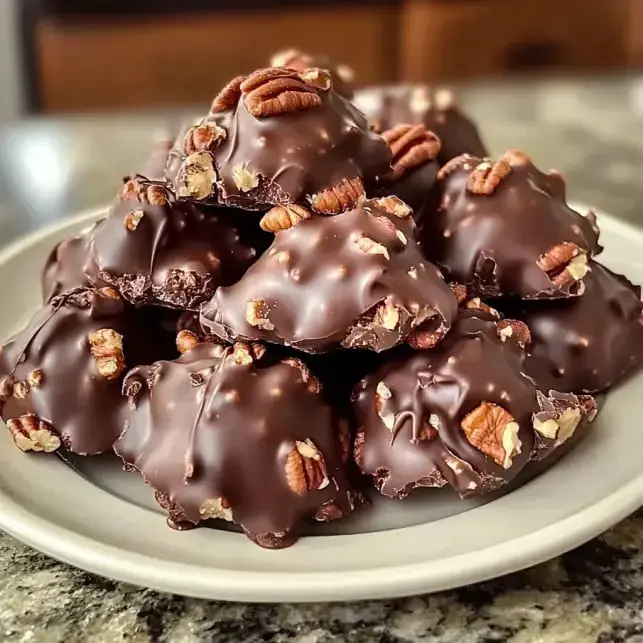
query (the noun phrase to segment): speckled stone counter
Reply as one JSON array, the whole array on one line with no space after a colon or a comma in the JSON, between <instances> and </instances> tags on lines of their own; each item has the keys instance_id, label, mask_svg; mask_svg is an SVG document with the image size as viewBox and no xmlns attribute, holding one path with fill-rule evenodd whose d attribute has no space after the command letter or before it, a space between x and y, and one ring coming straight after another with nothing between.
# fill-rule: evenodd
<instances>
[{"instance_id":1,"label":"speckled stone counter","mask_svg":"<svg viewBox=\"0 0 643 643\"><path fill-rule=\"evenodd\" d=\"M609 643L623 641L643 643L643 511L592 542L551 562L501 579L438 595L386 601L325 605L244 605L207 602L160 594L95 577L56 562L25 547L9 537L0 535L0 642L195 642L200 641L329 643L398 642L465 643L501 641L516 643ZM569 196L643 225L643 81L635 78L578 81L556 80L533 83L482 85L463 89L462 100L480 122L486 139L495 153L514 146L528 151L539 165L560 169L567 178ZM179 118L156 115L89 117L23 122L0 129L0 245L77 210L106 202L112 197L120 177L143 159L157 128Z\"/></svg>"}]
</instances>

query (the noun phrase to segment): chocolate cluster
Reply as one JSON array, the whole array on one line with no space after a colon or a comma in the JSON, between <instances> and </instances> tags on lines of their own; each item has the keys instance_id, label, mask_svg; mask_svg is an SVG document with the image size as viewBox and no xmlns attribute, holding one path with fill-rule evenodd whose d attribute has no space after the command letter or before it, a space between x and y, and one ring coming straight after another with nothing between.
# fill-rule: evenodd
<instances>
[{"instance_id":1,"label":"chocolate cluster","mask_svg":"<svg viewBox=\"0 0 643 643\"><path fill-rule=\"evenodd\" d=\"M225 341L258 340L287 345L311 353L327 352L335 348L361 348L379 352L401 344L415 327L430 325L438 342L449 329L457 307L455 298L438 270L424 259L416 242L413 223L408 206L394 196L365 201L354 209L334 217L310 218L278 234L270 248L234 286L219 289L212 300L202 308L201 317L203 328Z\"/></svg>"},{"instance_id":2,"label":"chocolate cluster","mask_svg":"<svg viewBox=\"0 0 643 643\"><path fill-rule=\"evenodd\" d=\"M355 459L361 470L372 478L379 491L388 496L402 499L417 487L442 487L449 484L463 497L485 494L508 483L532 460L542 459L570 439L575 432L594 419L597 410L592 397L552 392L546 396L524 371L525 345L530 341L529 330L523 322L500 318L491 311L464 308L446 339L432 350L417 352L401 360L388 363L360 383L355 392L355 409L358 429L355 444Z\"/></svg>"},{"instance_id":3,"label":"chocolate cluster","mask_svg":"<svg viewBox=\"0 0 643 643\"><path fill-rule=\"evenodd\" d=\"M120 393L126 370L165 353L171 355L171 348L111 287L99 289L75 288L55 297L34 315L28 326L5 344L0 354L0 415L7 424L16 446L24 451L55 451L61 447L78 454L89 455L110 451L114 442L122 431L128 405Z\"/></svg>"},{"instance_id":4,"label":"chocolate cluster","mask_svg":"<svg viewBox=\"0 0 643 643\"><path fill-rule=\"evenodd\" d=\"M544 299L565 298L582 294L584 287L583 281L590 269L589 259L599 252L598 233L593 215L581 216L566 204L564 179L556 172L542 173L523 152L509 151L496 161L465 155L454 158L440 170L436 187L438 206L434 215L425 219L422 231L422 243L426 255L444 270L451 279L465 285L480 297L516 296L525 299Z\"/></svg>"},{"instance_id":5,"label":"chocolate cluster","mask_svg":"<svg viewBox=\"0 0 643 643\"><path fill-rule=\"evenodd\" d=\"M227 348L210 344L198 344L174 362L160 362L130 371L123 385L131 407L126 430L114 448L128 468L137 470L155 490L157 499L176 526L185 527L216 518L238 523L252 540L267 548L279 548L294 543L302 519L329 521L351 513L359 496L350 487L345 466L350 450L347 422L321 399L321 384L296 357L272 362L263 346L239 343Z\"/></svg>"},{"instance_id":6,"label":"chocolate cluster","mask_svg":"<svg viewBox=\"0 0 643 643\"><path fill-rule=\"evenodd\" d=\"M447 91L405 86L357 90L348 69L292 49L275 55L269 67L231 80L215 97L209 112L157 141L147 162L124 181L105 219L54 247L42 275L44 307L0 352L0 412L19 450L89 454L116 452L126 470L145 479L174 529L230 523L264 548L281 548L295 543L305 523L347 518L364 503L364 487L401 500L418 487L451 487L462 497L483 495L508 485L535 462L553 463L583 435L598 412L592 393L608 390L643 363L643 331L640 289L593 260L600 250L596 217L575 212L566 204L564 179L556 172L541 173L523 152L509 152L496 161L489 158L476 128Z\"/></svg>"}]
</instances>

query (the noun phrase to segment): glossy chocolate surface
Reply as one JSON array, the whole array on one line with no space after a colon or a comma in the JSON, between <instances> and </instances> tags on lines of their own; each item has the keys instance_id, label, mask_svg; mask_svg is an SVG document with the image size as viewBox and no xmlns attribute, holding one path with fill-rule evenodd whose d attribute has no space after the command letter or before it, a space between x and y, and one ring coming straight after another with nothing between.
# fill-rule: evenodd
<instances>
[{"instance_id":1,"label":"glossy chocolate surface","mask_svg":"<svg viewBox=\"0 0 643 643\"><path fill-rule=\"evenodd\" d=\"M467 285L473 293L483 297L510 295L532 299L546 299L579 295L582 291L582 277L586 270L586 261L575 268L575 276L567 281L557 281L563 268L572 263L561 261L556 270L549 274L539 264L560 244L574 244L580 254L574 261L583 260L599 251L597 230L591 213L584 218L566 204L564 179L557 173L542 173L522 153L508 152L499 162L464 156L452 161L453 168L445 167L436 185L440 203L435 216L425 218L421 239L427 258L443 268L451 280ZM485 172L494 172L497 165L505 162L506 156L510 172L488 193L475 193L470 186L476 177Z\"/></svg>"},{"instance_id":2,"label":"glossy chocolate surface","mask_svg":"<svg viewBox=\"0 0 643 643\"><path fill-rule=\"evenodd\" d=\"M363 472L372 476L376 485L384 495L403 498L416 487L441 487L449 484L463 497L483 494L498 488L514 478L530 460L543 458L570 437L555 425L552 432L537 433L533 427L535 413L552 413L541 417L542 421L555 418L566 409L578 420L593 410L593 398L580 400L572 396L549 400L537 392L536 386L524 373L524 351L516 333L511 334L494 316L478 310L463 310L453 329L438 347L387 364L359 384L354 394L358 430L354 456ZM492 403L510 414L497 421L497 407L476 426L480 448L470 442L463 427L467 417L483 403ZM515 423L512 442L504 431L510 421Z\"/></svg>"},{"instance_id":3,"label":"glossy chocolate surface","mask_svg":"<svg viewBox=\"0 0 643 643\"><path fill-rule=\"evenodd\" d=\"M44 267L42 277L42 284L43 302L46 303L55 297L72 288L81 287L88 287L92 285L86 272L86 265L89 253L89 244L96 229L102 224L102 220L79 234L69 237L58 243L51 252ZM98 283L97 286L106 285Z\"/></svg>"},{"instance_id":4,"label":"glossy chocolate surface","mask_svg":"<svg viewBox=\"0 0 643 643\"><path fill-rule=\"evenodd\" d=\"M353 99L354 103L369 119L378 131L384 131L402 123L421 123L438 135L442 142L442 148L438 157L439 164L443 165L453 157L466 153L478 156L487 156L488 152L473 121L461 111L452 92L444 89L435 89L422 85L399 85L395 86L372 87L357 90Z\"/></svg>"},{"instance_id":5,"label":"glossy chocolate surface","mask_svg":"<svg viewBox=\"0 0 643 643\"><path fill-rule=\"evenodd\" d=\"M232 215L223 208L207 208L175 200L173 194L164 188L162 183L151 182L140 177L134 181L144 191L151 187L161 189L167 201L160 205L153 205L134 196L118 197L105 222L95 234L91 246L91 256L95 273L106 282L116 287L126 299L136 304L153 304L185 309L197 309L201 303L208 300L219 286L234 283L256 259L257 251L254 243L245 241L236 227L231 223ZM135 224L129 226L132 216Z\"/></svg>"},{"instance_id":6,"label":"glossy chocolate surface","mask_svg":"<svg viewBox=\"0 0 643 643\"><path fill-rule=\"evenodd\" d=\"M243 208L247 210L266 210L275 205L287 203L309 204L315 196L347 180L360 179L368 193L379 185L381 178L390 172L390 151L381 137L369 130L366 118L348 101L332 89L318 92L322 102L318 107L256 118L250 113L244 100L240 99L228 115L229 123L218 114L215 118L226 134L215 148L206 153L211 155L216 179L211 189L192 197L198 200ZM182 196L185 186L181 178L182 174L175 158L168 168L168 176L174 183L177 194ZM207 117L204 122L209 123L213 117Z\"/></svg>"},{"instance_id":7,"label":"glossy chocolate surface","mask_svg":"<svg viewBox=\"0 0 643 643\"><path fill-rule=\"evenodd\" d=\"M296 540L300 520L314 517L323 520L351 513L354 498L346 477L343 459L348 456L348 443L340 438L340 418L322 399L316 380L298 360L254 362L246 355L238 356L238 350L203 343L173 362L161 362L132 371L125 381L124 390L130 397L131 410L126 431L114 448L129 468L135 468L156 491L174 523L195 525L208 518L223 518L240 524L248 536L263 546L274 547L286 546ZM297 449L318 459L298 459Z\"/></svg>"},{"instance_id":8,"label":"glossy chocolate surface","mask_svg":"<svg viewBox=\"0 0 643 643\"><path fill-rule=\"evenodd\" d=\"M203 307L201 319L203 328L225 340L261 340L286 345L311 353L325 352L338 347L367 349L379 352L403 342L411 330L428 320L433 320L441 334L447 331L456 312L456 300L436 268L424 260L415 241L415 226L407 208L403 219L385 209L379 199L363 202L356 209L334 217L312 218L277 234L272 246L235 286L219 289L212 300Z\"/></svg>"},{"instance_id":9,"label":"glossy chocolate surface","mask_svg":"<svg viewBox=\"0 0 643 643\"><path fill-rule=\"evenodd\" d=\"M48 424L67 450L81 454L95 454L108 451L122 430L126 404L121 395L122 374L113 380L101 375L90 345L90 334L103 329L110 329L122 336L124 368L132 367L167 355L166 346L135 309L125 304L113 290L109 297L91 289L76 289L56 298L36 313L26 328L5 344L0 353L0 408L2 418L6 421L28 414L33 414Z\"/></svg>"},{"instance_id":10,"label":"glossy chocolate surface","mask_svg":"<svg viewBox=\"0 0 643 643\"><path fill-rule=\"evenodd\" d=\"M552 389L581 393L593 393L605 390L615 385L628 373L643 364L643 307L640 296L641 288L632 284L624 277L613 272L593 261L591 271L585 280L586 290L582 297L557 302L512 302L501 307L526 322L531 330L532 342L528 348L526 370L544 390Z\"/></svg>"}]
</instances>

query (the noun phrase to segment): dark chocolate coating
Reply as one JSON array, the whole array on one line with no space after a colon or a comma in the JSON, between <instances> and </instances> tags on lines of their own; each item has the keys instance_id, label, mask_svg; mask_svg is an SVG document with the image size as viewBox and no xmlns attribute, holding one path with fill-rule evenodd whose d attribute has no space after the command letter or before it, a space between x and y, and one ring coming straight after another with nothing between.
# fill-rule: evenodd
<instances>
[{"instance_id":1,"label":"dark chocolate coating","mask_svg":"<svg viewBox=\"0 0 643 643\"><path fill-rule=\"evenodd\" d=\"M448 90L434 90L424 85L398 85L394 86L372 87L356 90L353 102L381 132L404 123L423 124L441 139L442 147L438 157L439 164L443 165L453 157L466 153L476 156L487 156L488 152L473 121L464 113L458 107L452 93Z\"/></svg>"},{"instance_id":2,"label":"dark chocolate coating","mask_svg":"<svg viewBox=\"0 0 643 643\"><path fill-rule=\"evenodd\" d=\"M91 259L100 278L117 288L126 299L135 304L153 304L183 309L195 310L212 296L219 286L234 283L256 259L257 251L253 243L246 241L231 222L232 216L223 208L207 208L176 200L170 192L166 191L169 201L164 205L153 205L130 198L124 200L120 198L115 202L105 222L95 234L91 246ZM137 211L143 215L134 230L127 229L125 222L129 214ZM163 186L138 177L138 184L142 186Z\"/></svg>"},{"instance_id":3,"label":"dark chocolate coating","mask_svg":"<svg viewBox=\"0 0 643 643\"><path fill-rule=\"evenodd\" d=\"M213 192L202 201L242 208L246 210L268 210L271 206L287 203L307 204L315 195L348 179L362 179L367 194L378 186L381 178L390 172L391 152L382 138L369 130L366 119L352 104L331 89L322 93L322 104L318 108L266 117L256 117L250 114L243 99L239 100L228 125L219 121L228 134L212 153L218 181ZM236 185L234 176L242 168L258 176L258 187L246 191ZM168 168L168 179L176 181L179 174L177 165L174 161ZM175 188L180 195L181 186L177 183Z\"/></svg>"},{"instance_id":4,"label":"dark chocolate coating","mask_svg":"<svg viewBox=\"0 0 643 643\"><path fill-rule=\"evenodd\" d=\"M415 353L410 357L389 363L361 382L354 394L358 430L354 457L363 472L372 476L382 494L402 499L416 487L441 487L449 484L463 497L480 495L496 489L513 479L531 459L542 459L561 444L562 434L539 434L533 427L534 413L553 413L539 417L544 422L566 409L580 418L594 412L593 399L555 396L556 405L537 391L533 382L523 371L524 353L515 336L503 337L496 318L480 310L463 310L448 336L435 349ZM507 420L490 425L492 432L485 434L482 444L488 439L496 440L495 447L484 452L469 442L461 424L467 415L486 402L504 408L518 425L519 449L502 441Z\"/></svg>"},{"instance_id":5,"label":"dark chocolate coating","mask_svg":"<svg viewBox=\"0 0 643 643\"><path fill-rule=\"evenodd\" d=\"M312 218L277 234L271 247L236 285L219 289L212 300L202 308L201 321L204 329L227 341L244 340L261 340L290 346L306 352L319 353L338 348L363 348L379 352L403 342L411 330L431 317L443 333L447 331L456 313L456 300L437 269L423 258L415 241L415 227L411 217L400 218L383 208L378 200L364 201L356 209L334 217ZM378 312L386 305L390 306L391 317L384 321ZM252 320L253 302L259 304L258 312Z\"/></svg>"},{"instance_id":6,"label":"dark chocolate coating","mask_svg":"<svg viewBox=\"0 0 643 643\"><path fill-rule=\"evenodd\" d=\"M131 411L127 429L114 447L128 468L135 468L155 490L160 501L168 509L172 522L197 524L210 517L226 517L241 525L248 536L263 546L275 547L286 546L296 540L299 522L308 518L327 519L351 513L354 497L347 480L344 462L348 455L348 443L340 437L341 419L322 399L317 382L298 361L239 363L234 349L202 343L177 360L138 368L128 374L123 388L130 396ZM315 476L296 480L287 476L287 464L291 451L311 440L321 457ZM230 513L207 514L204 502L224 499ZM304 485L293 491L292 482Z\"/></svg>"},{"instance_id":7,"label":"dark chocolate coating","mask_svg":"<svg viewBox=\"0 0 643 643\"><path fill-rule=\"evenodd\" d=\"M424 220L428 217L433 217L439 202L439 198L434 187L439 169L437 162L431 161L409 171L399 178L383 181L382 186L374 192L373 196L380 196L395 195L410 206L413 211L413 218L418 229L418 235L424 225Z\"/></svg>"},{"instance_id":8,"label":"dark chocolate coating","mask_svg":"<svg viewBox=\"0 0 643 643\"><path fill-rule=\"evenodd\" d=\"M436 189L441 200L435 216L426 217L420 236L425 255L443 269L451 280L468 285L471 293L484 297L512 295L527 299L549 299L579 295L582 291L582 278L558 286L538 263L556 245L573 242L586 255L591 256L599 251L597 230L591 212L586 218L570 209L565 200L565 183L558 173L541 173L525 156L523 162L513 165L509 174L502 179L491 194L475 194L468 189L469 175L492 162L470 157L462 157L461 165L437 181Z\"/></svg>"},{"instance_id":9,"label":"dark chocolate coating","mask_svg":"<svg viewBox=\"0 0 643 643\"><path fill-rule=\"evenodd\" d=\"M618 383L624 376L643 363L643 307L640 296L640 287L632 284L624 277L593 261L591 271L585 279L586 289L582 297L552 302L512 302L508 305L498 304L505 310L526 322L530 329L532 338L526 362L526 370L544 390L553 389L578 393L594 393L606 390Z\"/></svg>"},{"instance_id":10,"label":"dark chocolate coating","mask_svg":"<svg viewBox=\"0 0 643 643\"><path fill-rule=\"evenodd\" d=\"M67 238L58 243L51 252L44 267L42 277L42 284L43 302L46 303L55 297L70 289L78 287L88 287L92 285L86 272L86 267L89 251L89 244L94 232L101 225L102 220L95 223L88 229L76 235ZM99 287L106 284L97 283Z\"/></svg>"},{"instance_id":11,"label":"dark chocolate coating","mask_svg":"<svg viewBox=\"0 0 643 643\"><path fill-rule=\"evenodd\" d=\"M69 451L81 454L96 454L109 451L122 430L126 404L121 397L122 376L115 379L108 379L100 374L97 363L90 349L89 336L99 329L110 329L122 335L125 366L130 367L166 356L163 342L157 341L156 334L135 309L125 304L122 299L103 296L101 292L88 289L75 289L55 298L35 314L28 326L5 344L0 353L0 414L5 421L31 413L47 423ZM39 385L29 386L29 374L39 370L41 381ZM20 387L25 388L24 394L16 394Z\"/></svg>"}]
</instances>

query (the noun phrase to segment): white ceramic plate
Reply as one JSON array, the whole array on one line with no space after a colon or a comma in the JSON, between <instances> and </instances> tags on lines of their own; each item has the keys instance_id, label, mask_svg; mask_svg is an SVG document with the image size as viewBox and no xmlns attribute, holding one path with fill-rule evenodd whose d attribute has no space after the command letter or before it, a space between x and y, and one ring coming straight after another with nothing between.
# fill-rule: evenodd
<instances>
[{"instance_id":1,"label":"white ceramic plate","mask_svg":"<svg viewBox=\"0 0 643 643\"><path fill-rule=\"evenodd\" d=\"M24 454L13 448L7 431L0 431L0 528L56 558L104 576L175 593L207 598L252 601L319 601L388 597L440 590L498 576L546 560L596 536L643 504L643 432L639 428L643 379L640 374L612 393L590 433L573 451L544 474L513 492L494 497L493 502L460 501L448 490L426 490L401 503L378 498L373 507L344 522L315 528L290 549L267 552L236 532L202 528L182 533L169 529L150 492L136 475L124 473L114 459L105 457L75 460L76 471L55 457ZM40 268L55 241L85 226L101 212L91 212L22 240L0 253L0 337L7 337L26 321L40 302ZM602 261L638 282L643 282L643 233L603 214L600 219L606 249Z\"/></svg>"}]
</instances>

